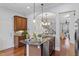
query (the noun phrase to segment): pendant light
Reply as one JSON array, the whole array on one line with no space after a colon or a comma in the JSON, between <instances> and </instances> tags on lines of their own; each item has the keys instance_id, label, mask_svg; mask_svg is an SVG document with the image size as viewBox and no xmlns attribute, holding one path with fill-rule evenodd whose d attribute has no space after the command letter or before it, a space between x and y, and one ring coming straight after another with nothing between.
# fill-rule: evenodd
<instances>
[{"instance_id":1,"label":"pendant light","mask_svg":"<svg viewBox=\"0 0 79 59\"><path fill-rule=\"evenodd\" d=\"M45 4L41 4L42 14L42 25L44 25L43 16L43 5Z\"/></svg>"},{"instance_id":2,"label":"pendant light","mask_svg":"<svg viewBox=\"0 0 79 59\"><path fill-rule=\"evenodd\" d=\"M45 17L46 15L45 19L46 17L44 24L44 25L48 25L47 20L47 16L48 14L46 12Z\"/></svg>"},{"instance_id":3,"label":"pendant light","mask_svg":"<svg viewBox=\"0 0 79 59\"><path fill-rule=\"evenodd\" d=\"M44 14L43 16L44 12L43 14L44 9L43 11L44 7L43 9L44 4L41 4L42 14L42 20L41 21L43 22L41 22L43 26L47 25L44 20L44 16L43 18Z\"/></svg>"},{"instance_id":4,"label":"pendant light","mask_svg":"<svg viewBox=\"0 0 79 59\"><path fill-rule=\"evenodd\" d=\"M34 11L33 22L34 24L36 22L35 17L35 2L34 5Z\"/></svg>"},{"instance_id":5,"label":"pendant light","mask_svg":"<svg viewBox=\"0 0 79 59\"><path fill-rule=\"evenodd\" d=\"M43 11L44 13L44 7L43 9L44 4L41 4L42 12L42 25L46 26L51 24L47 21L47 16L48 14L47 13L45 14L46 18L45 20L43 16L44 16L43 13L44 15Z\"/></svg>"}]
</instances>

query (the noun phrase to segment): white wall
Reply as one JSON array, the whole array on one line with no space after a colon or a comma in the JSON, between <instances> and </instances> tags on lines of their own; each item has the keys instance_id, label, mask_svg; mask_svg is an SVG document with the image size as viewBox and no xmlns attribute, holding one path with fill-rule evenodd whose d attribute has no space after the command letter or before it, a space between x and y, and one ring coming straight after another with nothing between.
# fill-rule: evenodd
<instances>
[{"instance_id":1,"label":"white wall","mask_svg":"<svg viewBox=\"0 0 79 59\"><path fill-rule=\"evenodd\" d=\"M70 20L69 31L70 31L70 42L74 44L75 43L75 39L74 39L74 23L76 19L79 18L79 6L78 6L79 4L63 4L63 5L59 5L58 7L52 8L52 7L48 8L49 9L48 12L56 13L57 14L61 12L67 12L68 11L76 10L76 16L74 18L72 17L71 21ZM60 27L59 26L57 26L58 27L56 30L57 31L57 34L56 34L57 36L56 37L57 39L55 40L55 47L56 47L56 50L60 50L60 39L57 38L60 38L60 36L59 33L61 32L59 30L60 30ZM30 29L30 27L32 28L33 27L33 24L31 22L32 21L32 18L30 16L34 17L32 15L34 14L28 15L28 19L30 19L30 21L29 21L29 25L32 24L30 27L28 27L29 28L29 31L33 32L33 30L32 29ZM56 20L61 20L59 18L56 18ZM56 26L58 24L58 21L56 21L57 23L56 23ZM39 14L38 12L37 14ZM38 26L38 24L36 24ZM55 16L58 17L58 16ZM59 21L60 22L60 21ZM59 28L59 29L58 28ZM38 30L39 30L39 29Z\"/></svg>"},{"instance_id":2,"label":"white wall","mask_svg":"<svg viewBox=\"0 0 79 59\"><path fill-rule=\"evenodd\" d=\"M10 10L2 8L1 6L0 9L0 50L8 49L9 48L14 47L14 15L20 15L20 14ZM22 16L22 15L21 14L21 16Z\"/></svg>"}]
</instances>

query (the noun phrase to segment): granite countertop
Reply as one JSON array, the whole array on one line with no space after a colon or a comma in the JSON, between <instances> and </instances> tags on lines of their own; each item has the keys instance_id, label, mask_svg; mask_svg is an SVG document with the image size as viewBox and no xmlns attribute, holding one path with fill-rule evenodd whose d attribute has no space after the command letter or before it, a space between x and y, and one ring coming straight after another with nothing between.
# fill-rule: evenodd
<instances>
[{"instance_id":1,"label":"granite countertop","mask_svg":"<svg viewBox=\"0 0 79 59\"><path fill-rule=\"evenodd\" d=\"M24 42L24 40L20 41L22 43L32 45L40 45L50 40L52 38L50 37L45 37L47 38L42 38L44 39L40 42L36 41L37 42L32 42L28 40L30 39L26 39Z\"/></svg>"},{"instance_id":2,"label":"granite countertop","mask_svg":"<svg viewBox=\"0 0 79 59\"><path fill-rule=\"evenodd\" d=\"M14 31L14 36L22 36L23 30L19 30L15 32Z\"/></svg>"}]
</instances>

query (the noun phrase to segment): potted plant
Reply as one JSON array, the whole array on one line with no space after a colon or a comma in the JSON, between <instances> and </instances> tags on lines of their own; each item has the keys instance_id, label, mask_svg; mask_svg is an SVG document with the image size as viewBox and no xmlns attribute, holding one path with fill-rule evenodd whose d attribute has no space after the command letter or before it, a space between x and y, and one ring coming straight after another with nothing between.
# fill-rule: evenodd
<instances>
[{"instance_id":1,"label":"potted plant","mask_svg":"<svg viewBox=\"0 0 79 59\"><path fill-rule=\"evenodd\" d=\"M23 35L25 38L26 39L30 38L29 37L29 35L27 31L27 30L24 30Z\"/></svg>"},{"instance_id":2,"label":"potted plant","mask_svg":"<svg viewBox=\"0 0 79 59\"><path fill-rule=\"evenodd\" d=\"M36 33L33 33L33 39L37 40L37 38Z\"/></svg>"},{"instance_id":3,"label":"potted plant","mask_svg":"<svg viewBox=\"0 0 79 59\"><path fill-rule=\"evenodd\" d=\"M42 40L42 34L38 34L38 39L40 43Z\"/></svg>"}]
</instances>

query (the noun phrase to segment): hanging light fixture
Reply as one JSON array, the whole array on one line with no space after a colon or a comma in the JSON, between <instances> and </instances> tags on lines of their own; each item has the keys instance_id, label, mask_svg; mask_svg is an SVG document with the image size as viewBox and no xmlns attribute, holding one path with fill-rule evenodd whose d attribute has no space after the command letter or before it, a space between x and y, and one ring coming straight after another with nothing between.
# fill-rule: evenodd
<instances>
[{"instance_id":1,"label":"hanging light fixture","mask_svg":"<svg viewBox=\"0 0 79 59\"><path fill-rule=\"evenodd\" d=\"M50 25L50 22L48 22L48 17L47 19L48 15L46 12L46 23L45 21L46 25Z\"/></svg>"},{"instance_id":2,"label":"hanging light fixture","mask_svg":"<svg viewBox=\"0 0 79 59\"><path fill-rule=\"evenodd\" d=\"M42 14L42 23L41 21L42 25L46 26L44 25L48 25L47 24L45 21L43 15L44 17L43 13L44 15L43 11L44 7L43 9L44 4L41 4Z\"/></svg>"},{"instance_id":3,"label":"hanging light fixture","mask_svg":"<svg viewBox=\"0 0 79 59\"><path fill-rule=\"evenodd\" d=\"M42 23L41 21L42 25L44 25L43 16L43 5L45 4L41 4L42 14Z\"/></svg>"},{"instance_id":4,"label":"hanging light fixture","mask_svg":"<svg viewBox=\"0 0 79 59\"><path fill-rule=\"evenodd\" d=\"M47 14L48 15L46 12L45 16L46 16L45 18L44 25L48 25L47 18Z\"/></svg>"},{"instance_id":5,"label":"hanging light fixture","mask_svg":"<svg viewBox=\"0 0 79 59\"><path fill-rule=\"evenodd\" d=\"M35 2L34 5L34 11L33 22L34 24L36 22L35 17Z\"/></svg>"},{"instance_id":6,"label":"hanging light fixture","mask_svg":"<svg viewBox=\"0 0 79 59\"><path fill-rule=\"evenodd\" d=\"M44 4L41 4L42 12L42 23L41 21L42 25L46 26L51 24L46 20L48 20L47 17L48 14L46 12L45 16L46 16L45 21L44 19L43 15L44 17L43 13L44 15L43 11L44 7L43 9Z\"/></svg>"}]
</instances>

